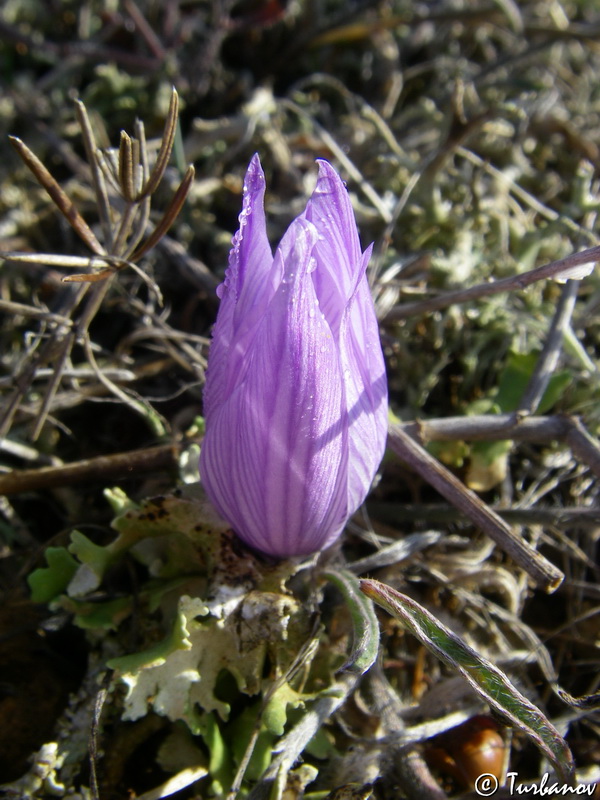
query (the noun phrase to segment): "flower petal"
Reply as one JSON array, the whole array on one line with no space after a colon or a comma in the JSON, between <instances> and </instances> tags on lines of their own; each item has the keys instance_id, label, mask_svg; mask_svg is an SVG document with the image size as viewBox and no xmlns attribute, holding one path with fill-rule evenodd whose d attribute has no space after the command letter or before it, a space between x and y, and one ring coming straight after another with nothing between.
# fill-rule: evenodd
<instances>
[{"instance_id":1,"label":"flower petal","mask_svg":"<svg viewBox=\"0 0 600 800\"><path fill-rule=\"evenodd\" d=\"M349 514L353 513L364 500L384 453L387 437L387 383L384 359L380 344L378 324L365 273L362 278L343 318L340 333L340 352L348 410L349 440L348 504ZM370 253L370 248L365 252L364 263L365 269Z\"/></svg>"},{"instance_id":2,"label":"flower petal","mask_svg":"<svg viewBox=\"0 0 600 800\"><path fill-rule=\"evenodd\" d=\"M357 274L362 256L355 218L346 186L339 176L327 161L319 160L319 175L315 189L307 205L304 216L315 225L320 235L318 246L316 250L319 266L313 277L317 294L321 302L321 309L330 323L333 330L337 330L341 321L342 313L356 286Z\"/></svg>"},{"instance_id":3,"label":"flower petal","mask_svg":"<svg viewBox=\"0 0 600 800\"><path fill-rule=\"evenodd\" d=\"M263 205L264 176L257 157L253 158L246 177L240 228L234 239L210 354L205 403L206 434L201 453L201 475L209 497L243 540L263 552L283 558L323 550L339 535L347 519L365 498L384 451L387 429L387 390L378 327L366 274L371 248L361 254L358 232L346 187L329 163L321 161L317 184L304 212L290 226L273 258L267 242Z\"/></svg>"},{"instance_id":4,"label":"flower petal","mask_svg":"<svg viewBox=\"0 0 600 800\"><path fill-rule=\"evenodd\" d=\"M230 392L234 381L238 379L245 360L245 351L281 279L281 274L273 269L273 258L267 237L264 207L265 177L257 154L251 160L244 182L242 211L239 216L240 227L234 236L224 283L219 288L221 303L217 320L214 327L210 361L211 372L204 398L205 416L209 416L212 408L219 405Z\"/></svg>"},{"instance_id":5,"label":"flower petal","mask_svg":"<svg viewBox=\"0 0 600 800\"><path fill-rule=\"evenodd\" d=\"M245 376L209 423L201 455L201 477L216 507L247 543L272 555L284 557L309 553L322 548L339 534L347 515L347 472L348 432L338 345L318 305L311 275L315 265L312 254L318 238L316 227L299 218L289 228L274 258L285 275L246 354L249 362Z\"/></svg>"}]
</instances>

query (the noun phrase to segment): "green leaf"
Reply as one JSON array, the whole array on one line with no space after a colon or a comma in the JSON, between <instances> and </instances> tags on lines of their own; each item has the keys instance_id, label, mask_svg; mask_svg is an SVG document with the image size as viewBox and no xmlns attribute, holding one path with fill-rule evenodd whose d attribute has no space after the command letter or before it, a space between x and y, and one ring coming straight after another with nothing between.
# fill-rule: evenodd
<instances>
[{"instance_id":1,"label":"green leaf","mask_svg":"<svg viewBox=\"0 0 600 800\"><path fill-rule=\"evenodd\" d=\"M262 703L258 702L244 709L241 713L226 729L227 739L232 742L232 749L235 760L238 765L244 756L250 740L254 733L261 711ZM272 758L272 750L276 737L271 731L266 730L261 726L244 774L245 779L252 780L258 780L262 774L270 765Z\"/></svg>"},{"instance_id":2,"label":"green leaf","mask_svg":"<svg viewBox=\"0 0 600 800\"><path fill-rule=\"evenodd\" d=\"M574 777L574 764L572 755L565 741L541 711L517 690L500 670L470 647L441 623L431 614L412 599L377 581L362 580L360 586L363 592L402 623L418 640L438 658L450 667L460 672L470 685L488 704L493 710L507 720L509 724L522 730L553 763L557 772L566 784L573 785Z\"/></svg>"},{"instance_id":3,"label":"green leaf","mask_svg":"<svg viewBox=\"0 0 600 800\"><path fill-rule=\"evenodd\" d=\"M217 517L204 498L196 499L186 499L173 496L162 496L145 500L140 506L133 505L122 492L114 491L107 493L112 505L121 511L111 525L119 535L106 546L97 545L77 530L72 533L69 551L80 560L81 565L69 589L69 595L82 596L98 588L108 568L119 560L126 552L131 551L140 562L150 567L154 576L168 579L192 572L198 572L207 564L216 563L219 559L221 540L218 534L227 530L229 526Z\"/></svg>"},{"instance_id":4,"label":"green leaf","mask_svg":"<svg viewBox=\"0 0 600 800\"><path fill-rule=\"evenodd\" d=\"M537 363L539 354L535 352L525 353L512 352L500 376L497 395L495 401L503 413L516 410ZM566 371L554 373L550 380L538 407L535 411L540 414L545 413L553 407L560 398L572 379L570 372Z\"/></svg>"},{"instance_id":5,"label":"green leaf","mask_svg":"<svg viewBox=\"0 0 600 800\"><path fill-rule=\"evenodd\" d=\"M74 624L84 629L99 629L114 630L131 612L133 602L130 596L118 598L104 602L93 602L79 600L63 596L61 603L64 609L74 614Z\"/></svg>"},{"instance_id":6,"label":"green leaf","mask_svg":"<svg viewBox=\"0 0 600 800\"><path fill-rule=\"evenodd\" d=\"M379 625L372 602L361 593L359 580L351 572L344 570L336 570L325 573L325 577L337 587L344 597L350 611L353 628L353 642L352 651L347 661L340 669L359 674L365 673L376 660L379 648Z\"/></svg>"},{"instance_id":7,"label":"green leaf","mask_svg":"<svg viewBox=\"0 0 600 800\"><path fill-rule=\"evenodd\" d=\"M209 772L212 779L211 790L215 795L223 795L233 778L233 771L230 754L224 740L214 714L205 714L202 718L200 733L205 743L209 753Z\"/></svg>"},{"instance_id":8,"label":"green leaf","mask_svg":"<svg viewBox=\"0 0 600 800\"><path fill-rule=\"evenodd\" d=\"M47 603L63 593L76 572L78 565L76 561L64 547L50 547L45 550L45 555L48 567L37 569L30 574L27 579L31 592L31 598L33 603Z\"/></svg>"},{"instance_id":9,"label":"green leaf","mask_svg":"<svg viewBox=\"0 0 600 800\"><path fill-rule=\"evenodd\" d=\"M103 575L111 560L111 554L108 548L95 544L87 537L78 531L73 531L71 535L71 543L69 547L69 552L76 556L82 564L87 565L97 577L98 581L98 585Z\"/></svg>"},{"instance_id":10,"label":"green leaf","mask_svg":"<svg viewBox=\"0 0 600 800\"><path fill-rule=\"evenodd\" d=\"M309 697L296 692L286 681L273 694L264 710L262 719L264 727L270 732L279 736L283 734L287 722L288 712L288 708L294 708L303 707L305 701Z\"/></svg>"},{"instance_id":11,"label":"green leaf","mask_svg":"<svg viewBox=\"0 0 600 800\"><path fill-rule=\"evenodd\" d=\"M164 664L170 654L180 650L189 650L192 646L190 639L189 622L197 617L207 614L208 610L204 603L198 598L181 598L179 607L172 630L168 636L151 648L144 651L110 660L107 664L108 667L126 675L133 675L142 669L146 669Z\"/></svg>"},{"instance_id":12,"label":"green leaf","mask_svg":"<svg viewBox=\"0 0 600 800\"><path fill-rule=\"evenodd\" d=\"M103 493L105 498L108 502L114 514L117 515L123 514L129 510L136 510L138 507L126 494L122 489L115 487L116 488L105 489Z\"/></svg>"},{"instance_id":13,"label":"green leaf","mask_svg":"<svg viewBox=\"0 0 600 800\"><path fill-rule=\"evenodd\" d=\"M112 660L108 666L117 670L128 689L124 702L124 719L136 720L145 715L149 707L172 720L184 719L193 731L197 728L199 710L209 713L215 710L224 721L229 717L230 705L218 690L219 678L227 671L234 679L238 692L254 695L261 691L263 668L267 656L275 669L282 673L298 650L298 637L305 636L305 615L301 606L289 596L257 591L248 592L233 605L231 591L223 590L220 600L214 596L207 605L200 598L183 595L178 600L177 619L172 632L165 640L141 653ZM274 705L273 712L276 721L278 710ZM281 699L289 704L290 697Z\"/></svg>"}]
</instances>

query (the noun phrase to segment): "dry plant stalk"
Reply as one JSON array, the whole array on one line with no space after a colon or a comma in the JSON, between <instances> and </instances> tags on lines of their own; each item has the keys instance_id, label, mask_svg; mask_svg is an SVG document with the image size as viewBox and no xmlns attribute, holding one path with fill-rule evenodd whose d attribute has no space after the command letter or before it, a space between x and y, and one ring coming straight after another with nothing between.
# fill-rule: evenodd
<instances>
[{"instance_id":1,"label":"dry plant stalk","mask_svg":"<svg viewBox=\"0 0 600 800\"><path fill-rule=\"evenodd\" d=\"M0 495L11 495L23 492L62 486L77 485L88 482L114 481L132 474L148 474L169 471L176 472L181 449L175 444L166 444L139 450L112 454L74 462L59 466L51 466L28 470L13 470L0 476Z\"/></svg>"},{"instance_id":2,"label":"dry plant stalk","mask_svg":"<svg viewBox=\"0 0 600 800\"><path fill-rule=\"evenodd\" d=\"M43 345L31 347L14 377L14 389L1 411L0 438L7 435L39 369L50 365L53 371L33 423L32 440L37 439L47 419L75 344L81 344L88 360L99 381L114 395L138 411L144 404L119 388L96 364L88 331L91 323L100 308L116 274L126 267L134 269L160 299L160 288L135 265L165 234L180 212L194 178L194 168L190 165L165 212L147 236L152 196L163 178L174 144L178 118L178 94L173 90L161 143L154 165L150 168L144 126L140 119L135 122L135 136L131 137L123 131L116 155L100 151L96 143L86 108L79 100L75 105L91 173L102 235L100 241L45 166L20 139L11 136L11 142L19 155L79 237L94 254L89 258L50 254L6 253L5 258L13 262L45 264L70 269L86 269L63 278L63 282L76 284L59 315L36 312L42 323Z\"/></svg>"},{"instance_id":3,"label":"dry plant stalk","mask_svg":"<svg viewBox=\"0 0 600 800\"><path fill-rule=\"evenodd\" d=\"M550 593L557 589L564 577L561 572L520 538L504 520L482 501L456 477L397 425L390 425L389 446L401 459L407 463L444 497L466 515L509 554L517 564L527 572L541 588Z\"/></svg>"}]
</instances>

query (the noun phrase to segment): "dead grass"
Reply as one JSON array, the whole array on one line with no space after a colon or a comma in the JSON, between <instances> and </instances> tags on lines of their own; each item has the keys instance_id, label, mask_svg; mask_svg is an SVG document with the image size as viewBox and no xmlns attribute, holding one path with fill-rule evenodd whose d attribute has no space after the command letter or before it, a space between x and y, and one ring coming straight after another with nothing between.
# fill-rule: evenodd
<instances>
[{"instance_id":1,"label":"dead grass","mask_svg":"<svg viewBox=\"0 0 600 800\"><path fill-rule=\"evenodd\" d=\"M4 260L0 276L0 414L5 424L0 447L3 473L20 478L19 490L2 500L2 602L14 610L2 633L10 641L28 604L24 581L48 545L65 545L74 526L105 544L110 516L101 492L116 483L137 499L173 490L198 433L203 373L220 282L240 205L242 178L252 152L259 151L267 175L270 236L276 242L303 204L315 175L314 158L329 157L349 183L363 243L376 242L371 277L388 365L391 408L403 423L427 419L420 436L431 452L525 542L566 576L553 595L535 589L520 566L482 534L482 527L443 503L426 476L390 455L364 514L353 521L344 540L344 561L373 558L367 573L415 598L511 677L568 739L581 780L599 780L598 658L598 483L600 279L597 273L565 286L550 279L454 302L450 293L515 276L595 245L598 203L600 16L587 2L373 3L314 0L154 4L146 2L5 2L0 13L0 46L4 75L0 107L0 245L3 251L89 258L91 254L9 146L7 135L19 136L53 175L98 240L103 228L73 99L84 100L98 145L107 149L143 118L151 160L157 154L173 84L182 103L172 156L141 235L148 235L170 203L190 161L197 171L189 196L167 236L132 269L117 269L104 282L67 284L62 264ZM287 798L366 798L381 799L454 796L472 790L465 753L479 733L456 727L488 710L396 623L382 616L381 664L360 683L346 682L348 696L303 758L320 771L316 784L289 785ZM102 797L142 796L167 778L156 759L161 743L175 736L178 728L151 714L136 723L118 723L119 692L105 705L106 727L98 769ZM134 642L95 633L83 647L90 662L75 709L89 708L104 648L143 649L149 629L137 618L126 627ZM502 732L503 742L521 779L539 780L548 767L521 733ZM327 642L346 644L348 625L343 604L318 589ZM121 565L104 590L113 596L137 592L148 574ZM26 756L44 743L32 737L0 769L0 782L24 773ZM84 731L77 767L68 772L72 787L89 786ZM42 486L20 472L73 465ZM53 657L70 660L64 638L46 633ZM184 744L208 764L209 747L197 738ZM1 714L36 715L24 699L17 711L0 700ZM207 780L176 796L209 797ZM402 556L384 549L405 538L413 543ZM554 683L582 702L567 704L552 689ZM137 451L134 476L122 460L128 451ZM123 197L109 184L110 199L123 214ZM22 696L13 670L6 696ZM309 581L293 589L305 599L314 589ZM37 619L26 624L34 643L40 629ZM235 713L241 715L248 698L237 697ZM464 430L472 416L481 427Z\"/></svg>"}]
</instances>

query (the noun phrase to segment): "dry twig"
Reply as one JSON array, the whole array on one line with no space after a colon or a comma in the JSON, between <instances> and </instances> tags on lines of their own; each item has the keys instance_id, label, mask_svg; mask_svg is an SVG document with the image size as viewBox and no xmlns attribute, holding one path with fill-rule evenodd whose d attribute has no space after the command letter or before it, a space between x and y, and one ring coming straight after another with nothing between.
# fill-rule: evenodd
<instances>
[{"instance_id":1,"label":"dry twig","mask_svg":"<svg viewBox=\"0 0 600 800\"><path fill-rule=\"evenodd\" d=\"M400 426L391 424L388 441L392 450L451 503L465 514L483 531L514 559L517 564L545 591L551 592L557 589L564 577L560 571L516 535L503 519L496 514L459 480L404 431Z\"/></svg>"},{"instance_id":2,"label":"dry twig","mask_svg":"<svg viewBox=\"0 0 600 800\"><path fill-rule=\"evenodd\" d=\"M28 470L14 470L5 474L0 474L0 495L10 495L37 490L87 483L102 483L111 482L134 475L154 473L168 470L177 471L179 448L174 443L141 450L96 457L60 466L51 466Z\"/></svg>"},{"instance_id":3,"label":"dry twig","mask_svg":"<svg viewBox=\"0 0 600 800\"><path fill-rule=\"evenodd\" d=\"M525 288L535 282L546 279L555 279L559 278L572 269L586 265L592 265L600 259L600 246L596 246L541 266L527 272L508 277L497 281L492 281L456 291L449 292L424 300L411 303L404 303L393 308L383 319L383 324L393 323L417 315L430 313L456 304L469 302L500 293L514 291Z\"/></svg>"},{"instance_id":4,"label":"dry twig","mask_svg":"<svg viewBox=\"0 0 600 800\"><path fill-rule=\"evenodd\" d=\"M42 318L46 340L41 348L30 351L15 376L15 388L4 407L0 422L0 436L6 436L39 368L52 365L53 372L34 423L32 439L38 438L47 418L76 343L81 343L89 361L101 382L134 409L144 412L145 404L131 398L100 371L94 358L88 331L107 294L116 273L126 267L133 268L160 298L160 289L134 264L159 242L179 213L194 177L194 168L190 166L162 217L143 242L149 218L151 197L164 175L174 143L177 124L178 94L173 90L161 144L154 165L150 170L143 123L137 120L135 139L123 132L116 157L98 150L86 109L81 102L77 102L76 109L88 158L104 242L100 243L73 203L41 162L20 139L11 139L18 153L81 239L94 254L91 259L45 254L37 258L38 262L69 268L87 267L87 271L64 277L63 281L78 284L77 290L67 294L61 313L49 314L35 312L29 315ZM17 262L30 263L36 259L29 254L7 253L4 258ZM115 202L111 203L107 181L116 188Z\"/></svg>"}]
</instances>

